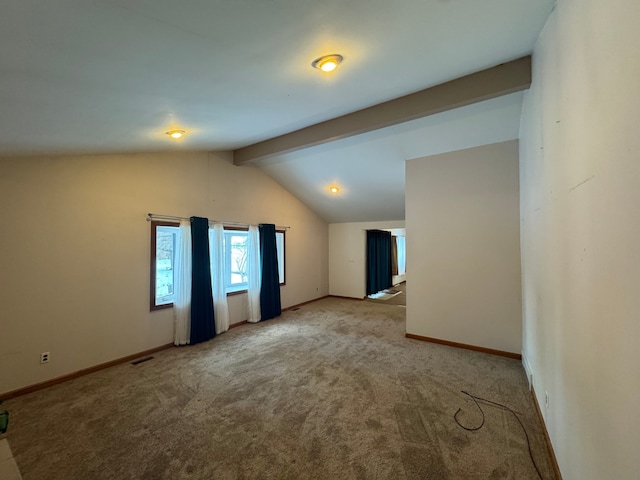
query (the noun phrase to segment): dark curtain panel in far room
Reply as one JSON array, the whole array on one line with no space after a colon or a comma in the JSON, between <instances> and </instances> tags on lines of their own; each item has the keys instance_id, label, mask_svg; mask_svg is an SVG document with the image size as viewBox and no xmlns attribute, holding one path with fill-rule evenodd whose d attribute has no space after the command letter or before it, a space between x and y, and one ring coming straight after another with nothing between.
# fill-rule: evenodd
<instances>
[{"instance_id":1,"label":"dark curtain panel in far room","mask_svg":"<svg viewBox=\"0 0 640 480\"><path fill-rule=\"evenodd\" d=\"M260 244L260 250L262 274L262 280L260 296L261 320L267 320L281 315L281 303L278 266L275 224L259 224Z\"/></svg>"},{"instance_id":2,"label":"dark curtain panel in far room","mask_svg":"<svg viewBox=\"0 0 640 480\"><path fill-rule=\"evenodd\" d=\"M375 230L367 230L367 296L388 288L392 286L391 233L387 231Z\"/></svg>"},{"instance_id":3,"label":"dark curtain panel in far room","mask_svg":"<svg viewBox=\"0 0 640 480\"><path fill-rule=\"evenodd\" d=\"M192 257L192 279L190 344L194 344L206 341L215 336L215 323L213 307L209 244L208 226L208 218L191 217Z\"/></svg>"}]
</instances>

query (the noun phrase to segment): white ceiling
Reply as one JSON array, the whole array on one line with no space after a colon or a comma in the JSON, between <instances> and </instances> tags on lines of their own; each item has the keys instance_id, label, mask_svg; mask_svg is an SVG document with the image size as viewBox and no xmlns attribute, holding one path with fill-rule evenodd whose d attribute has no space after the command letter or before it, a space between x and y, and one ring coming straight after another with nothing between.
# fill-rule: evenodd
<instances>
[{"instance_id":1,"label":"white ceiling","mask_svg":"<svg viewBox=\"0 0 640 480\"><path fill-rule=\"evenodd\" d=\"M555 0L349 0L181 0L11 0L3 1L0 28L0 155L99 153L179 150L224 150L238 148L441 83L530 53ZM513 119L520 95L497 103L461 109L431 119L389 129L265 162L264 169L329 221L348 221L399 215L399 182L387 182L390 164L403 168L401 160L512 136L488 127L486 140L471 125L488 115L497 128ZM340 208L328 203L326 197L302 195L331 177L345 183ZM309 66L313 59L327 53L341 53L346 59L337 71L327 76ZM368 205L366 186L378 192L377 199L389 205L372 212L356 205ZM176 143L163 133L171 128L184 128L189 134ZM366 171L388 173L364 178L361 160L369 157ZM447 124L454 125L465 138L453 138ZM327 163L324 169L312 162L315 157ZM501 111L509 118L498 120ZM381 156L378 147L389 153Z\"/></svg>"},{"instance_id":2,"label":"white ceiling","mask_svg":"<svg viewBox=\"0 0 640 480\"><path fill-rule=\"evenodd\" d=\"M394 126L261 161L260 167L303 202L311 207L329 223L393 220L404 219L405 161L427 156L510 140L518 138L523 93L520 92ZM340 188L338 195L330 193L329 188L334 185Z\"/></svg>"}]
</instances>

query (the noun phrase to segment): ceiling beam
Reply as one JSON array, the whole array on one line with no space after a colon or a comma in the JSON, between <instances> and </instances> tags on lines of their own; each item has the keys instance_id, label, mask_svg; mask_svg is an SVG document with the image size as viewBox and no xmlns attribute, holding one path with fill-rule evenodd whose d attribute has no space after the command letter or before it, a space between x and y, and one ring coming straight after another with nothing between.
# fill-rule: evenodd
<instances>
[{"instance_id":1,"label":"ceiling beam","mask_svg":"<svg viewBox=\"0 0 640 480\"><path fill-rule=\"evenodd\" d=\"M484 70L398 98L329 120L238 149L233 152L235 165L245 165L269 157L294 151L326 143L446 111L528 89L531 83L531 57L527 56L522 58Z\"/></svg>"}]
</instances>

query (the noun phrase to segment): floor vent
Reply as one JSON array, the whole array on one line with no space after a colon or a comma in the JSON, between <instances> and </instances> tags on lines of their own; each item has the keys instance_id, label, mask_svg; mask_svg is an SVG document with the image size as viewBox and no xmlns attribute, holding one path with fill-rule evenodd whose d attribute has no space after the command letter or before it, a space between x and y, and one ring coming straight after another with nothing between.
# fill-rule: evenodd
<instances>
[{"instance_id":1,"label":"floor vent","mask_svg":"<svg viewBox=\"0 0 640 480\"><path fill-rule=\"evenodd\" d=\"M130 363L133 365L137 365L144 362L148 361L154 358L153 356L148 356L136 360Z\"/></svg>"},{"instance_id":2,"label":"floor vent","mask_svg":"<svg viewBox=\"0 0 640 480\"><path fill-rule=\"evenodd\" d=\"M295 307L297 308L293 308L292 311L296 311L300 309L299 307Z\"/></svg>"}]
</instances>

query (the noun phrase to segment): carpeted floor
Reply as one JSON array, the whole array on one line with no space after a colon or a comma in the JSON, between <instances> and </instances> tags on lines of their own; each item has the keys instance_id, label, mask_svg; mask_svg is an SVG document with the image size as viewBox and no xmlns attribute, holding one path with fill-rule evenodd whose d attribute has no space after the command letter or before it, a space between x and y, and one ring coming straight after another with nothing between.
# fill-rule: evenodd
<instances>
[{"instance_id":1,"label":"carpeted floor","mask_svg":"<svg viewBox=\"0 0 640 480\"><path fill-rule=\"evenodd\" d=\"M539 479L531 462L524 434L513 415L497 407L483 406L486 416L484 427L474 433L461 429L452 418L460 407L459 421L474 427L482 421L476 406L461 390L508 405L518 412L531 440L532 452L545 480L555 478L520 362L513 360L404 338L404 309L391 305L328 298L288 312L278 319L236 328L205 344L171 349L155 354L153 360L136 365L124 364L8 401L2 406L11 412L8 439L24 479L478 479Z\"/></svg>"}]
</instances>

